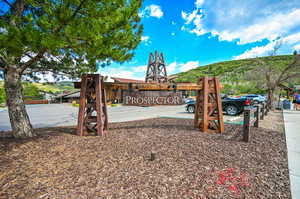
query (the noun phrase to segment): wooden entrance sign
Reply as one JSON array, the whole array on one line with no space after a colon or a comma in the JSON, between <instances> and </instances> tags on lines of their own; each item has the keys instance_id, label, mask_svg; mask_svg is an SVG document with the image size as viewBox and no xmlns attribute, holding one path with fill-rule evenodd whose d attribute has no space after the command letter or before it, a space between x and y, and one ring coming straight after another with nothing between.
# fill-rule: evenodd
<instances>
[{"instance_id":1,"label":"wooden entrance sign","mask_svg":"<svg viewBox=\"0 0 300 199\"><path fill-rule=\"evenodd\" d=\"M166 91L147 91L138 90L134 91L123 91L123 105L142 106L165 105L181 105L184 103L182 99L182 93L180 92Z\"/></svg>"},{"instance_id":2,"label":"wooden entrance sign","mask_svg":"<svg viewBox=\"0 0 300 199\"><path fill-rule=\"evenodd\" d=\"M204 132L213 132L224 133L224 125L222 107L220 93L220 85L218 77L207 78L209 77L203 77L198 80L198 85L202 85L202 89L197 91L196 105L194 119L194 127L199 128Z\"/></svg>"},{"instance_id":3,"label":"wooden entrance sign","mask_svg":"<svg viewBox=\"0 0 300 199\"><path fill-rule=\"evenodd\" d=\"M117 88L125 91L129 91L133 88L135 88L136 92L153 91L171 91L175 89L180 90L193 90L197 91L196 107L194 119L194 126L204 132L213 132L224 133L224 127L222 107L220 93L220 86L219 79L215 77L210 78L206 77L200 78L197 84L180 84L158 83L125 84L111 83L113 84L105 84L101 75L97 74L82 75L82 82L75 83L75 88L81 88L80 95L80 104L78 118L78 124L77 133L81 136L86 135L90 132L93 132L97 135L104 135L107 133L108 125L106 95L105 89ZM140 103L145 104L158 103L158 105L170 104L171 102L175 104L180 104L179 99L181 98L176 98L175 92L173 96L161 96L157 97L149 96L145 98L138 97L134 99L128 97L129 104L135 105Z\"/></svg>"},{"instance_id":4,"label":"wooden entrance sign","mask_svg":"<svg viewBox=\"0 0 300 199\"><path fill-rule=\"evenodd\" d=\"M86 75L83 75L82 78L80 96L80 104L78 118L78 123L77 134L81 136L86 135L93 132L94 134L104 136L107 132L108 122L107 113L106 94L105 92L103 78L98 74L90 74Z\"/></svg>"}]
</instances>

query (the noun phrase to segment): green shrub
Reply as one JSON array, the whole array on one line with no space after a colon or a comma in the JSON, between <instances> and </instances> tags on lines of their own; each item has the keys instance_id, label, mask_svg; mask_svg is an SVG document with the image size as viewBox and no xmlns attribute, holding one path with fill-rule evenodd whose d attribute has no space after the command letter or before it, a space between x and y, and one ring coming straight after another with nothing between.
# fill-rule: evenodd
<instances>
[{"instance_id":1,"label":"green shrub","mask_svg":"<svg viewBox=\"0 0 300 199\"><path fill-rule=\"evenodd\" d=\"M0 88L0 104L1 104L5 103L6 99L5 91L4 88Z\"/></svg>"},{"instance_id":2,"label":"green shrub","mask_svg":"<svg viewBox=\"0 0 300 199\"><path fill-rule=\"evenodd\" d=\"M71 103L73 107L79 107L81 105L77 104L77 102L76 101L72 101L72 103Z\"/></svg>"}]
</instances>

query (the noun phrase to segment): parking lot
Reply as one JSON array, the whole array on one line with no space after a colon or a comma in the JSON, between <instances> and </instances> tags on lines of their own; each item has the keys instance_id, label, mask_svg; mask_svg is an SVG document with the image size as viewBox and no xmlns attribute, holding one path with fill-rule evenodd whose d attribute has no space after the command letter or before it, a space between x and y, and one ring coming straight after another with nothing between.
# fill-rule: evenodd
<instances>
[{"instance_id":1,"label":"parking lot","mask_svg":"<svg viewBox=\"0 0 300 199\"><path fill-rule=\"evenodd\" d=\"M182 118L188 118L193 119L194 115L185 111L185 105L175 106L158 106L148 107L126 106L120 105L116 107L108 107L108 118L109 122L121 122L137 120L155 118L159 117ZM46 127L65 126L71 126L77 124L77 120L78 108L70 106L72 104L42 104L40 105L27 105L26 107L32 124L34 128ZM11 130L9 119L8 112L7 110L1 110L0 115L0 131L6 131ZM238 116L233 117L225 116L224 119L225 122L235 122L239 120Z\"/></svg>"}]
</instances>

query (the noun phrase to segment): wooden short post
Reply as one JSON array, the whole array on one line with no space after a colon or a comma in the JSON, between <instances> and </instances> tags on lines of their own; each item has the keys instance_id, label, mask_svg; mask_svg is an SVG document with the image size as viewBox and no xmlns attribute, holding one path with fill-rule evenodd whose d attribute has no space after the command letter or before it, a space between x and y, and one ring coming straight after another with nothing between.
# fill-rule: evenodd
<instances>
[{"instance_id":1,"label":"wooden short post","mask_svg":"<svg viewBox=\"0 0 300 199\"><path fill-rule=\"evenodd\" d=\"M150 161L154 161L155 159L155 154L156 153L152 152L150 154Z\"/></svg>"},{"instance_id":2,"label":"wooden short post","mask_svg":"<svg viewBox=\"0 0 300 199\"><path fill-rule=\"evenodd\" d=\"M243 132L243 141L248 142L250 141L250 118L251 110L247 109L245 109L244 112L244 117Z\"/></svg>"},{"instance_id":3,"label":"wooden short post","mask_svg":"<svg viewBox=\"0 0 300 199\"><path fill-rule=\"evenodd\" d=\"M260 108L257 104L255 107L256 109L254 114L255 120L254 125L255 127L259 127L259 120Z\"/></svg>"},{"instance_id":4,"label":"wooden short post","mask_svg":"<svg viewBox=\"0 0 300 199\"><path fill-rule=\"evenodd\" d=\"M264 120L265 108L265 104L263 103L262 102L261 113L260 119L263 120Z\"/></svg>"}]
</instances>

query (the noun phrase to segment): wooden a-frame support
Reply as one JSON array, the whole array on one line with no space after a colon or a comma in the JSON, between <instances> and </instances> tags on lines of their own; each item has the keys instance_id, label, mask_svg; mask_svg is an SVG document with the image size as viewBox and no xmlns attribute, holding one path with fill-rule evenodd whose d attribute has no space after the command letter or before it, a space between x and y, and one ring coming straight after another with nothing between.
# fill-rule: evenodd
<instances>
[{"instance_id":1,"label":"wooden a-frame support","mask_svg":"<svg viewBox=\"0 0 300 199\"><path fill-rule=\"evenodd\" d=\"M194 126L201 129L201 131L210 133L213 132L224 133L224 125L222 108L220 92L220 85L218 77L203 77L198 80L198 85L202 85L202 89L197 91L197 93L194 120Z\"/></svg>"},{"instance_id":2,"label":"wooden a-frame support","mask_svg":"<svg viewBox=\"0 0 300 199\"><path fill-rule=\"evenodd\" d=\"M81 88L80 95L80 104L78 118L78 123L77 134L81 136L86 135L92 132L102 136L107 133L108 123L107 110L106 95L104 87L103 77L98 74L88 74L82 76Z\"/></svg>"}]
</instances>

